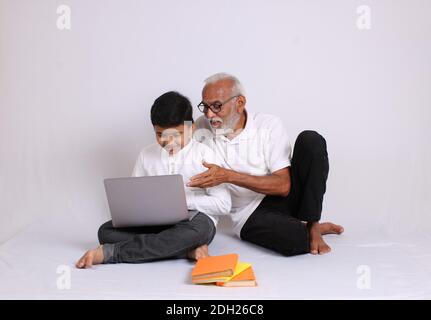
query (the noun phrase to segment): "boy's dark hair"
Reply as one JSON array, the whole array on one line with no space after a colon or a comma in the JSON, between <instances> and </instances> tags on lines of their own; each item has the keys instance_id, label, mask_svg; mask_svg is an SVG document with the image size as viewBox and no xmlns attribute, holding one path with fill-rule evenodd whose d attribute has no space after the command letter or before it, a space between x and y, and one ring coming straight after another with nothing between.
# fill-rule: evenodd
<instances>
[{"instance_id":1,"label":"boy's dark hair","mask_svg":"<svg viewBox=\"0 0 431 320\"><path fill-rule=\"evenodd\" d=\"M153 104L151 110L151 121L154 127L156 125L165 128L177 126L182 124L186 121L191 121L193 124L193 113L192 106L188 98L175 91L172 91L165 93L156 99Z\"/></svg>"}]
</instances>

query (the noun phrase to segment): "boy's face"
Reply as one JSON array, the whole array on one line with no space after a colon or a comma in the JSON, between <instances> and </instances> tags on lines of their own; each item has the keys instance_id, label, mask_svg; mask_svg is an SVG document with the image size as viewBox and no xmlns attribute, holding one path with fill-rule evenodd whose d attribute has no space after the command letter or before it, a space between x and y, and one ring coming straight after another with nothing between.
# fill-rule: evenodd
<instances>
[{"instance_id":1,"label":"boy's face","mask_svg":"<svg viewBox=\"0 0 431 320\"><path fill-rule=\"evenodd\" d=\"M194 124L182 124L180 125L166 128L155 125L154 128L156 134L156 138L161 147L165 149L171 156L176 153L184 147L189 142L192 137L192 131L194 127Z\"/></svg>"}]
</instances>

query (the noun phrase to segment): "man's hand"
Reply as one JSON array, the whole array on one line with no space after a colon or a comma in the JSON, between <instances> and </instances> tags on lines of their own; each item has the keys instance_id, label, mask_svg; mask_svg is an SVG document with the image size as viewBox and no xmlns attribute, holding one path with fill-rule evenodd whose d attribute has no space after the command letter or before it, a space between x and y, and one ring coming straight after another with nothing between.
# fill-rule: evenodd
<instances>
[{"instance_id":1,"label":"man's hand","mask_svg":"<svg viewBox=\"0 0 431 320\"><path fill-rule=\"evenodd\" d=\"M208 170L200 174L193 176L187 184L188 187L192 187L209 188L224 183L228 183L252 190L253 191L267 195L274 195L286 197L289 193L291 184L289 166L276 171L269 175L259 176L249 175L251 174L237 172L233 170L223 168L217 165L204 162L202 163Z\"/></svg>"},{"instance_id":2,"label":"man's hand","mask_svg":"<svg viewBox=\"0 0 431 320\"><path fill-rule=\"evenodd\" d=\"M218 185L229 181L230 170L226 169L214 164L203 162L203 166L209 169L201 174L196 175L192 177L187 185L189 187L195 187L206 188L213 187Z\"/></svg>"}]
</instances>

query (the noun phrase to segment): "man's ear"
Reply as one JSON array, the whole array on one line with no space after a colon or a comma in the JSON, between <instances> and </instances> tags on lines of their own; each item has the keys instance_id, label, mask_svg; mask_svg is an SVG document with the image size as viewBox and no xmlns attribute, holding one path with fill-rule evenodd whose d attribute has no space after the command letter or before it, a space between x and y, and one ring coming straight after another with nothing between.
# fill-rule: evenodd
<instances>
[{"instance_id":1,"label":"man's ear","mask_svg":"<svg viewBox=\"0 0 431 320\"><path fill-rule=\"evenodd\" d=\"M244 111L246 103L246 97L241 95L241 96L238 97L236 103L237 112L240 113L242 113Z\"/></svg>"}]
</instances>

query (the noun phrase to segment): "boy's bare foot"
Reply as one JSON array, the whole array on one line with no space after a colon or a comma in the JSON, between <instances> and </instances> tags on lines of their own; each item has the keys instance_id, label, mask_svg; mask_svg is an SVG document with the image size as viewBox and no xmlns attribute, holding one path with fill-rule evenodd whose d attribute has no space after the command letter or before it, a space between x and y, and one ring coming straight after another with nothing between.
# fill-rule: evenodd
<instances>
[{"instance_id":1,"label":"boy's bare foot","mask_svg":"<svg viewBox=\"0 0 431 320\"><path fill-rule=\"evenodd\" d=\"M203 245L193 250L188 253L188 258L192 260L198 260L202 258L209 257L208 248L208 246L207 245Z\"/></svg>"},{"instance_id":2,"label":"boy's bare foot","mask_svg":"<svg viewBox=\"0 0 431 320\"><path fill-rule=\"evenodd\" d=\"M76 264L77 269L78 268L91 268L93 264L94 265L100 264L103 263L104 258L103 249L103 245L101 245L95 249L87 251L80 259Z\"/></svg>"},{"instance_id":3,"label":"boy's bare foot","mask_svg":"<svg viewBox=\"0 0 431 320\"><path fill-rule=\"evenodd\" d=\"M309 230L310 238L310 253L314 255L318 254L322 254L329 253L331 249L322 238L322 235L331 234L340 234L344 232L344 227L328 222L324 223L313 222L315 223L308 223L307 226Z\"/></svg>"}]
</instances>

